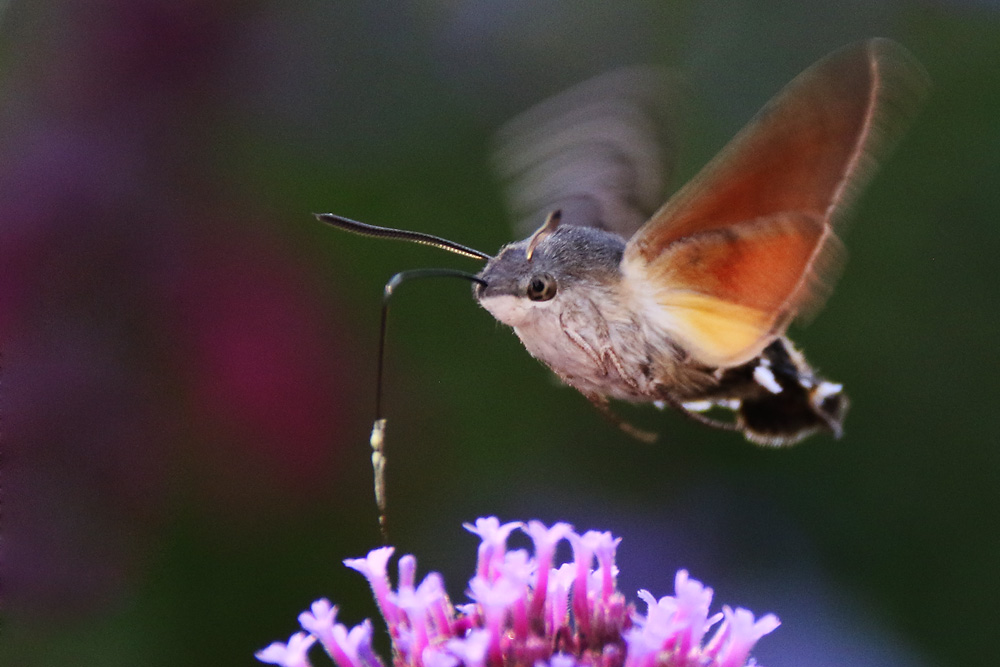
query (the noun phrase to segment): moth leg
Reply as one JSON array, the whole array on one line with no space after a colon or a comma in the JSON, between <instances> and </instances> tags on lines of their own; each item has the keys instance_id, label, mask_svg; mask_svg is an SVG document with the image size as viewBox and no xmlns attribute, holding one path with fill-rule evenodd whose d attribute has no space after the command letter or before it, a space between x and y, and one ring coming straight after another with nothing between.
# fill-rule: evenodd
<instances>
[{"instance_id":1,"label":"moth leg","mask_svg":"<svg viewBox=\"0 0 1000 667\"><path fill-rule=\"evenodd\" d=\"M707 417L701 414L688 409L676 397L666 392L661 395L661 400L684 416L698 423L721 430L730 431L739 431L741 430L738 424L734 422L727 422Z\"/></svg>"},{"instance_id":2,"label":"moth leg","mask_svg":"<svg viewBox=\"0 0 1000 667\"><path fill-rule=\"evenodd\" d=\"M639 388L638 382L631 375L627 373L621 360L612 347L603 346L599 351L572 327L568 327L561 317L560 321L563 327L563 331L570 340L594 362L604 376L609 372L608 363L612 365L624 382L634 390L638 392Z\"/></svg>"},{"instance_id":3,"label":"moth leg","mask_svg":"<svg viewBox=\"0 0 1000 667\"><path fill-rule=\"evenodd\" d=\"M640 429L625 421L619 416L613 412L606 397L595 395L586 395L586 397L604 418L628 435L644 443L651 444L657 440L658 434L653 432Z\"/></svg>"},{"instance_id":4,"label":"moth leg","mask_svg":"<svg viewBox=\"0 0 1000 667\"><path fill-rule=\"evenodd\" d=\"M565 315L564 313L559 316L561 326L564 333L570 340L575 345L588 356L601 371L602 375L607 375L608 371L604 356L585 338L577 331L577 327L567 324Z\"/></svg>"},{"instance_id":5,"label":"moth leg","mask_svg":"<svg viewBox=\"0 0 1000 667\"><path fill-rule=\"evenodd\" d=\"M638 382L630 375L626 373L624 366L619 356L610 346L603 351L603 357L611 362L620 376L633 390L638 391L639 389Z\"/></svg>"}]
</instances>

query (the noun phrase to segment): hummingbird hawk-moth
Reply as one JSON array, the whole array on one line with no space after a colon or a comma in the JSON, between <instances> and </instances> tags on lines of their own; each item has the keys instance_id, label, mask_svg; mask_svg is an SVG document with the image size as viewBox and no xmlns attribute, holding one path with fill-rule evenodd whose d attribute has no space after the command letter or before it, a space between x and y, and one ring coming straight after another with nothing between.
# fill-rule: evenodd
<instances>
[{"instance_id":1,"label":"hummingbird hawk-moth","mask_svg":"<svg viewBox=\"0 0 1000 667\"><path fill-rule=\"evenodd\" d=\"M556 183L548 192L556 203L544 223L529 238L504 246L495 257L431 235L362 224L329 213L318 219L356 233L425 243L487 262L478 275L424 269L422 275L459 275L473 281L474 298L499 321L511 326L528 351L621 427L639 438L649 436L613 416L608 400L663 404L709 426L739 431L755 443L786 446L820 430L840 436L847 401L841 386L818 375L784 335L791 320L822 305L840 245L836 233L849 207L914 114L927 89L926 74L905 49L887 39L873 39L837 50L802 73L777 94L714 159L645 221L636 213L642 171L627 159L638 152L614 147L614 140L588 134L591 120L555 122L550 135L522 140L521 187L533 188L532 176ZM574 157L599 144L624 159L632 177L602 189L601 169L576 168ZM730 410L731 419L716 419L705 410ZM544 200L545 188L535 187L528 199ZM410 275L400 274L385 292Z\"/></svg>"}]
</instances>

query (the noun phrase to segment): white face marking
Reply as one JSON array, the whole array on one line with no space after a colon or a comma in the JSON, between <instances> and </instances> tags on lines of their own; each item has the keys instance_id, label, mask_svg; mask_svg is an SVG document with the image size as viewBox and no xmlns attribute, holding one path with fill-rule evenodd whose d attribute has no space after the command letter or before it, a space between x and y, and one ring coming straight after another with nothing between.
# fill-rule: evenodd
<instances>
[{"instance_id":1,"label":"white face marking","mask_svg":"<svg viewBox=\"0 0 1000 667\"><path fill-rule=\"evenodd\" d=\"M531 314L531 308L534 304L529 299L509 295L488 296L479 300L480 304L498 320L503 323L513 327L524 324Z\"/></svg>"},{"instance_id":2,"label":"white face marking","mask_svg":"<svg viewBox=\"0 0 1000 667\"><path fill-rule=\"evenodd\" d=\"M603 354L601 346L609 341L594 337L593 326L598 323L579 317L583 314L572 310L569 319L573 320L573 313L577 316L576 320L565 324L567 292L563 291L558 297L545 301L532 301L528 298L510 295L497 295L479 299L480 303L499 321L511 327L532 356L545 364L566 382L584 392L617 395L618 388L627 395L626 390L609 383L609 377L618 378L619 372L608 373L613 367ZM571 291L568 302L572 303Z\"/></svg>"},{"instance_id":3,"label":"white face marking","mask_svg":"<svg viewBox=\"0 0 1000 667\"><path fill-rule=\"evenodd\" d=\"M782 388L777 382L773 373L767 364L762 363L754 369L753 377L756 382L773 394L778 394L782 392Z\"/></svg>"},{"instance_id":4,"label":"white face marking","mask_svg":"<svg viewBox=\"0 0 1000 667\"><path fill-rule=\"evenodd\" d=\"M530 354L544 362L558 373L577 375L594 364L580 349L570 343L560 321L559 308L555 300L534 302L526 298L509 295L498 295L480 299L480 303L499 321L512 327ZM585 356L582 360L576 357Z\"/></svg>"}]
</instances>

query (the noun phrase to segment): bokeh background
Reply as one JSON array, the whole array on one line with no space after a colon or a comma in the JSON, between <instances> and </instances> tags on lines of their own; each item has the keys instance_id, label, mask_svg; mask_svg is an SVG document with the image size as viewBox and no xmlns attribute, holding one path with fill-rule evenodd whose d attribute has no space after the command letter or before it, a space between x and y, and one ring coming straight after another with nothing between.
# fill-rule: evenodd
<instances>
[{"instance_id":1,"label":"bokeh background","mask_svg":"<svg viewBox=\"0 0 1000 667\"><path fill-rule=\"evenodd\" d=\"M667 595L679 566L716 588L716 601L779 614L784 623L755 653L763 665L983 665L995 651L1000 557L1000 452L997 421L1000 224L1000 8L995 1L735 2L454 0L360 1L15 0L0 3L0 404L2 424L2 665L250 665L253 651L294 631L296 614L321 595L342 603L342 620L353 623L375 613L362 578L339 564L378 545L367 440L373 406L379 300L384 280L403 268L477 265L432 249L352 237L316 224L310 213L327 210L365 221L432 232L492 252L513 237L488 155L493 132L505 119L548 95L612 66L646 62L674 68L687 84L675 186L694 173L781 86L822 55L851 41L881 34L908 46L935 82L926 110L861 201L845 241L852 254L832 300L811 326L791 331L816 365L847 387L853 403L843 440L817 437L791 450L770 451L652 410L624 410L634 422L665 434L656 446L641 446L610 427L574 392L562 387L471 299L466 283L433 280L403 287L393 306L386 388L392 541L428 569L442 570L457 600L472 569L476 540L459 525L482 515L567 522L620 534L621 587Z\"/></svg>"}]
</instances>

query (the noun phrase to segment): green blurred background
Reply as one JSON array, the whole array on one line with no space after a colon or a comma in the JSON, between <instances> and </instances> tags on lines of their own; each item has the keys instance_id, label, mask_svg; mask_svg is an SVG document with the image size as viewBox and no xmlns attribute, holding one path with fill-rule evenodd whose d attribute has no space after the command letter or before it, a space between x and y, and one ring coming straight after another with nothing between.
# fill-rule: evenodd
<instances>
[{"instance_id":1,"label":"green blurred background","mask_svg":"<svg viewBox=\"0 0 1000 667\"><path fill-rule=\"evenodd\" d=\"M295 614L322 595L342 604L341 620L354 623L375 612L362 579L339 563L378 545L367 440L372 411L381 285L395 271L428 265L476 269L476 263L425 248L357 238L318 225L314 210L433 233L491 252L513 237L488 157L492 134L506 118L556 91L618 64L651 63L673 67L686 81L677 183L691 176L778 89L813 61L845 43L873 36L892 37L912 50L935 82L926 110L860 202L846 240L851 256L834 296L813 324L790 333L828 377L844 383L853 403L842 441L818 436L791 450L766 450L653 410L623 409L634 422L664 433L657 446L641 446L607 425L578 394L562 387L471 299L467 284L435 281L404 286L394 304L386 384L392 542L444 575L457 602L472 571L476 542L459 524L482 515L574 523L620 535L621 589L667 595L679 566L716 588L716 601L779 614L784 625L755 651L765 665L987 665L995 645L1000 576L997 313L1000 242L1000 4L993 2L745 2L434 0L400 2L104 0L69 2L15 0L0 4L0 316L3 473L1 665L253 665L252 652L295 631Z\"/></svg>"}]
</instances>

